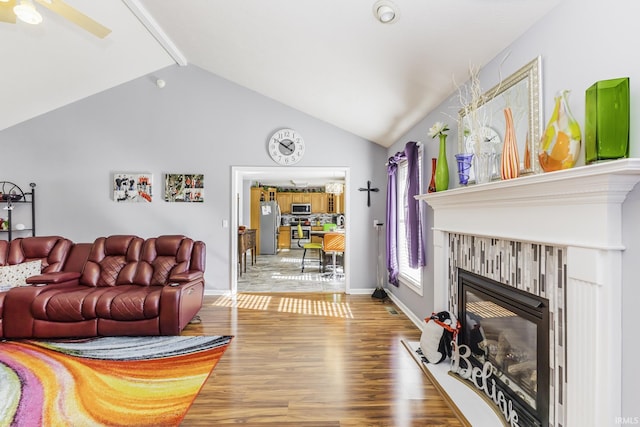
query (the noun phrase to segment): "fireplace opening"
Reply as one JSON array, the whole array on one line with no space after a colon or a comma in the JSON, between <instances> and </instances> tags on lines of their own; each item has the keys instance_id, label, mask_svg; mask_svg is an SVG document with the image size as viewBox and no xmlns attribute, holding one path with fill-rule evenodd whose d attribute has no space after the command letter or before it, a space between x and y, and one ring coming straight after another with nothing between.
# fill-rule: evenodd
<instances>
[{"instance_id":1,"label":"fireplace opening","mask_svg":"<svg viewBox=\"0 0 640 427\"><path fill-rule=\"evenodd\" d=\"M466 345L469 349L469 359L474 368L483 369L488 362L492 366L490 380L495 382L496 389L502 392L512 404L522 426L549 425L549 303L547 299L514 288L458 268L458 315L461 325L458 341L459 346ZM498 392L493 390L494 396Z\"/></svg>"}]
</instances>

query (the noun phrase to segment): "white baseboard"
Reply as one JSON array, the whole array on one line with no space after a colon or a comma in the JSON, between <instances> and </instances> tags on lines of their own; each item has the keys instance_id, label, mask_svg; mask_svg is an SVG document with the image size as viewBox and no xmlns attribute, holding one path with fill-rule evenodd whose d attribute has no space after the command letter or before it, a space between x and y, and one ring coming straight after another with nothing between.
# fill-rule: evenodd
<instances>
[{"instance_id":1,"label":"white baseboard","mask_svg":"<svg viewBox=\"0 0 640 427\"><path fill-rule=\"evenodd\" d=\"M362 288L354 289L352 288L346 293L350 294L359 295L363 295L372 294L375 289L371 288Z\"/></svg>"},{"instance_id":2,"label":"white baseboard","mask_svg":"<svg viewBox=\"0 0 640 427\"><path fill-rule=\"evenodd\" d=\"M205 296L230 296L231 292L228 290L213 289L209 289L205 288L204 293Z\"/></svg>"},{"instance_id":3,"label":"white baseboard","mask_svg":"<svg viewBox=\"0 0 640 427\"><path fill-rule=\"evenodd\" d=\"M387 294L389 297L402 311L416 326L416 327L422 331L425 323L424 319L422 319L417 316L392 293L387 290Z\"/></svg>"}]
</instances>

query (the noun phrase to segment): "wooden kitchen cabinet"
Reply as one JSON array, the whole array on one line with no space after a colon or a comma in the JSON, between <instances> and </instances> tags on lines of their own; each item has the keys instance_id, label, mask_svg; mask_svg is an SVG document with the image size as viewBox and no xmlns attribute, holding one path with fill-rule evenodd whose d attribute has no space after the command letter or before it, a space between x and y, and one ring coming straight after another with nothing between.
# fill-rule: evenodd
<instances>
[{"instance_id":1,"label":"wooden kitchen cabinet","mask_svg":"<svg viewBox=\"0 0 640 427\"><path fill-rule=\"evenodd\" d=\"M293 193L285 192L279 192L277 195L277 200L282 214L287 214L291 212L292 194Z\"/></svg>"},{"instance_id":2,"label":"wooden kitchen cabinet","mask_svg":"<svg viewBox=\"0 0 640 427\"><path fill-rule=\"evenodd\" d=\"M311 243L323 243L323 236L317 235L311 235ZM321 231L323 230L323 226L312 226L311 229L313 231Z\"/></svg>"},{"instance_id":3,"label":"wooden kitchen cabinet","mask_svg":"<svg viewBox=\"0 0 640 427\"><path fill-rule=\"evenodd\" d=\"M343 193L336 196L337 201L336 206L336 213L343 214L344 212L344 193Z\"/></svg>"},{"instance_id":4,"label":"wooden kitchen cabinet","mask_svg":"<svg viewBox=\"0 0 640 427\"><path fill-rule=\"evenodd\" d=\"M280 226L279 230L278 241L278 249L289 249L291 245L291 227L289 226Z\"/></svg>"},{"instance_id":5,"label":"wooden kitchen cabinet","mask_svg":"<svg viewBox=\"0 0 640 427\"><path fill-rule=\"evenodd\" d=\"M310 193L311 205L311 209L312 213L328 213L327 202L327 193Z\"/></svg>"},{"instance_id":6,"label":"wooden kitchen cabinet","mask_svg":"<svg viewBox=\"0 0 640 427\"><path fill-rule=\"evenodd\" d=\"M327 212L332 213L336 213L340 214L344 213L344 194L337 195L333 194L327 194Z\"/></svg>"},{"instance_id":7,"label":"wooden kitchen cabinet","mask_svg":"<svg viewBox=\"0 0 640 427\"><path fill-rule=\"evenodd\" d=\"M292 195L292 203L311 203L311 197L310 193L291 193Z\"/></svg>"}]
</instances>

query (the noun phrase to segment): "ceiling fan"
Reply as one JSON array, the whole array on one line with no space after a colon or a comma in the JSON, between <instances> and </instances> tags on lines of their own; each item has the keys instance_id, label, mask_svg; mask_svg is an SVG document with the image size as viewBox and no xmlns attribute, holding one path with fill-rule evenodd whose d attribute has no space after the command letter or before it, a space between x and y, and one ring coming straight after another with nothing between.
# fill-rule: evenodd
<instances>
[{"instance_id":1,"label":"ceiling fan","mask_svg":"<svg viewBox=\"0 0 640 427\"><path fill-rule=\"evenodd\" d=\"M99 23L75 9L61 0L36 0L37 3L58 14L89 32L100 38L105 37L112 31ZM36 9L32 0L0 0L0 22L15 23L17 19L30 24L37 24L41 23L43 18Z\"/></svg>"}]
</instances>

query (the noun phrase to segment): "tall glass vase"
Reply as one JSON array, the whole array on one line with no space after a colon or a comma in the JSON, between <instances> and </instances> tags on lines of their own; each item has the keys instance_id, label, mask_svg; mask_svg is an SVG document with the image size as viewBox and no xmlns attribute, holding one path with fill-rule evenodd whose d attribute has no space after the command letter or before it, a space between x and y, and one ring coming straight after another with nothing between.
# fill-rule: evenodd
<instances>
[{"instance_id":1,"label":"tall glass vase","mask_svg":"<svg viewBox=\"0 0 640 427\"><path fill-rule=\"evenodd\" d=\"M519 174L519 161L518 148L516 142L516 137L511 108L505 108L504 113L506 126L502 152L500 168L501 178L504 180L516 178Z\"/></svg>"},{"instance_id":2,"label":"tall glass vase","mask_svg":"<svg viewBox=\"0 0 640 427\"><path fill-rule=\"evenodd\" d=\"M629 78L620 78L616 79L606 80L597 82L586 90L585 126L584 130L585 136L585 162L589 164L597 162L629 157L630 100L629 89Z\"/></svg>"},{"instance_id":3,"label":"tall glass vase","mask_svg":"<svg viewBox=\"0 0 640 427\"><path fill-rule=\"evenodd\" d=\"M575 165L580 151L581 143L581 133L579 125L570 111L567 100L569 90L563 90L556 95L554 110L541 139L538 151L538 157L541 168L547 172L571 168Z\"/></svg>"},{"instance_id":4,"label":"tall glass vase","mask_svg":"<svg viewBox=\"0 0 640 427\"><path fill-rule=\"evenodd\" d=\"M440 134L439 137L440 141L439 150L439 155L437 160L435 180L436 187L436 191L443 191L448 189L449 181L449 172L447 160L446 149L446 142L447 134Z\"/></svg>"},{"instance_id":5,"label":"tall glass vase","mask_svg":"<svg viewBox=\"0 0 640 427\"><path fill-rule=\"evenodd\" d=\"M428 193L436 192L435 176L436 172L437 160L436 158L432 158L431 178L430 181L428 188Z\"/></svg>"}]
</instances>

